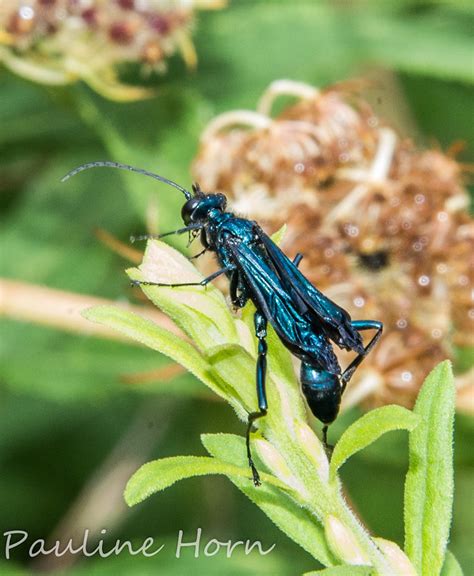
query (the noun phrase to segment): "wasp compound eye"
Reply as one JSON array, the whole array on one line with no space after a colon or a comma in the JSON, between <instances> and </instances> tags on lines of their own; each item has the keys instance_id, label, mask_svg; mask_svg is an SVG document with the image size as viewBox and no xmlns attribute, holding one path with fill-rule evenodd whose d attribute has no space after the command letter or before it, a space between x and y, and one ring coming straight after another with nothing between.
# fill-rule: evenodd
<instances>
[{"instance_id":1,"label":"wasp compound eye","mask_svg":"<svg viewBox=\"0 0 474 576\"><path fill-rule=\"evenodd\" d=\"M185 224L189 224L191 222L193 214L195 213L197 208L198 208L202 201L202 197L193 197L186 202L183 206L181 211L181 215L183 220Z\"/></svg>"}]
</instances>

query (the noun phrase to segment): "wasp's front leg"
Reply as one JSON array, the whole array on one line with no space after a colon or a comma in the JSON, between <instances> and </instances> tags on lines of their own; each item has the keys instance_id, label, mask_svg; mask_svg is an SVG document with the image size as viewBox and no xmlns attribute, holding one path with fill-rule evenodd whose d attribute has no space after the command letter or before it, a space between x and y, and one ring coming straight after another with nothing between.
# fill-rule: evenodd
<instances>
[{"instance_id":1,"label":"wasp's front leg","mask_svg":"<svg viewBox=\"0 0 474 576\"><path fill-rule=\"evenodd\" d=\"M198 282L180 283L162 283L149 281L135 280L131 281L132 286L146 286L169 287L175 287L202 286L206 286L210 282L219 276L234 269L230 266L221 269L215 272L209 276Z\"/></svg>"}]
</instances>

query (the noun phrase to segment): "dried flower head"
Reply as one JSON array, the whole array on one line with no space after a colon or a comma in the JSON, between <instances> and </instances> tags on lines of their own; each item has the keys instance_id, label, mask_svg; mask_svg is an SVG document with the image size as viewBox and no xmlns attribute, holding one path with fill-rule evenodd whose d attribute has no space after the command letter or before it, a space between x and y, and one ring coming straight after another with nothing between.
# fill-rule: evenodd
<instances>
[{"instance_id":1,"label":"dried flower head","mask_svg":"<svg viewBox=\"0 0 474 576\"><path fill-rule=\"evenodd\" d=\"M472 267L474 227L468 212L468 196L464 186L461 165L439 150L420 150L378 119L363 99L342 85L320 91L304 84L284 80L273 83L263 96L256 112L238 110L221 115L212 121L202 135L201 146L194 164L194 176L203 189L222 192L230 197L235 210L258 220L271 233L287 222L288 228L283 247L291 256L300 251L305 256L301 268L311 281L350 312L354 318L377 318L385 323L384 337L356 375L345 396L346 405L365 400L374 405L394 402L411 406L424 378L436 362L453 355L453 345L472 345L472 325L473 315L469 276ZM270 116L274 99L281 94L295 96L298 100L275 117ZM465 394L459 396L461 407L468 408L465 398Z\"/></svg>"},{"instance_id":2,"label":"dried flower head","mask_svg":"<svg viewBox=\"0 0 474 576\"><path fill-rule=\"evenodd\" d=\"M165 71L167 57L180 50L187 64L192 67L196 64L196 55L190 37L195 8L219 8L223 2L216 0L3 0L0 7L0 60L14 72L31 80L47 84L67 84L82 79L98 92L107 97L116 100L132 100L149 96L152 92L142 87L122 84L117 77L117 66L126 63L139 63L145 71Z\"/></svg>"}]
</instances>

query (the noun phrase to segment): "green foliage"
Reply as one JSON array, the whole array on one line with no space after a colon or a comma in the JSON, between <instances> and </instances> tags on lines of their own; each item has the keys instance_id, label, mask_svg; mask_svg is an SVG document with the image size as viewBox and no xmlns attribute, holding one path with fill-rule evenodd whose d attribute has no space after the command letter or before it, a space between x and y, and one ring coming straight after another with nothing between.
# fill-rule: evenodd
<instances>
[{"instance_id":1,"label":"green foliage","mask_svg":"<svg viewBox=\"0 0 474 576\"><path fill-rule=\"evenodd\" d=\"M381 63L404 59L399 69L411 70L410 78L419 79L415 89L408 87L408 96L420 93L416 109L429 136L443 142L459 138L472 139L467 133L473 100L463 85L446 85L436 110L430 112L433 100L425 96L439 84L428 83L419 75L433 74L463 81L472 75L471 59L463 59L472 11L458 3L425 2L422 9L412 2L363 2L343 7L326 2L279 2L277 10L273 2L232 2L227 10L201 14L195 40L200 63L196 74L186 74L179 61L173 62L168 75L158 80L159 98L126 106L104 101L81 86L48 91L4 73L0 78L2 97L0 104L0 141L2 178L7 189L0 242L8 248L9 257L2 258L1 273L5 276L91 294L119 297L126 293L126 282L120 279L123 263L94 241L91 230L100 225L125 240L130 232L143 230L143 221L151 201L159 207L160 226L171 230L178 222L182 197L145 178L106 170L82 175L61 186L58 179L69 169L81 162L106 156L152 168L183 183L189 182L189 168L202 128L215 113L235 107L254 107L262 90L275 78L288 77L320 85L358 75L368 61ZM24 349L24 330L11 328L3 353L5 358L14 357L13 368L2 372L8 384L13 378L20 389L30 389L34 370L26 370L29 349L37 362L55 347L55 335L44 330ZM64 343L64 375L45 369L35 384L35 394L47 389L50 396L64 397L64 380L68 371L75 373L74 351L82 346L72 338ZM91 373L77 375L77 385L70 389L70 400L84 397L90 381L102 378L99 349L101 344L96 344L97 361L90 362ZM118 346L114 356L117 369L123 361L133 362L137 355Z\"/></svg>"},{"instance_id":2,"label":"green foliage","mask_svg":"<svg viewBox=\"0 0 474 576\"><path fill-rule=\"evenodd\" d=\"M384 433L394 430L404 429L411 431L417 426L419 419L410 411L400 406L391 405L378 408L371 411L360 418L345 431L339 440L332 455L330 465L330 478L333 482L341 465L349 458L357 452L370 445Z\"/></svg>"},{"instance_id":3,"label":"green foliage","mask_svg":"<svg viewBox=\"0 0 474 576\"><path fill-rule=\"evenodd\" d=\"M454 556L448 549L446 553L445 559L441 573L441 576L463 576L463 570Z\"/></svg>"},{"instance_id":4,"label":"green foliage","mask_svg":"<svg viewBox=\"0 0 474 576\"><path fill-rule=\"evenodd\" d=\"M453 433L455 390L450 362L446 361L438 365L429 375L418 397L414 410L421 418L420 424L410 436L409 446L410 464L405 487L405 506L406 550L421 576L435 576L441 573L451 524L454 485L453 480Z\"/></svg>"},{"instance_id":5,"label":"green foliage","mask_svg":"<svg viewBox=\"0 0 474 576\"><path fill-rule=\"evenodd\" d=\"M427 10L416 18L412 17L409 10L390 11L381 3L382 9L373 13L360 16L360 36L373 60L403 71L416 74L438 76L445 79L456 80L470 83L474 83L474 71L472 65L472 41L469 37L468 22L474 19L474 10L463 15L447 6L436 8L435 4L427 5Z\"/></svg>"},{"instance_id":6,"label":"green foliage","mask_svg":"<svg viewBox=\"0 0 474 576\"><path fill-rule=\"evenodd\" d=\"M125 496L126 502L131 506L137 504L156 492L167 488L181 479L198 476L217 474L222 474L230 478L241 477L251 479L249 469L222 462L215 458L186 456L163 459L148 463L141 467L133 476L127 485ZM262 480L283 489L289 488L270 475L265 474Z\"/></svg>"},{"instance_id":7,"label":"green foliage","mask_svg":"<svg viewBox=\"0 0 474 576\"><path fill-rule=\"evenodd\" d=\"M198 290L187 287L161 289L158 296L157 289L151 286L143 288L146 295L170 317L201 349L205 348L209 337L217 344L237 342L237 336L234 325L229 315L223 294L214 286L210 284ZM127 272L131 280L144 280L153 281L156 276L164 283L170 282L172 277L175 283L186 283L199 282L204 278L188 260L164 243L150 242L147 247L140 270L132 269ZM198 325L205 326L205 331L198 331L194 328ZM180 276L175 275L176 268L180 269Z\"/></svg>"}]
</instances>

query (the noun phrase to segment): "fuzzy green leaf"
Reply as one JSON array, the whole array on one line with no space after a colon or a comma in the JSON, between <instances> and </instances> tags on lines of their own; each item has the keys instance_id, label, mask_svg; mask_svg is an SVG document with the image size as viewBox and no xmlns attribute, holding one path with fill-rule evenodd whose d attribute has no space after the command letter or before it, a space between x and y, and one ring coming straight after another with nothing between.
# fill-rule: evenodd
<instances>
[{"instance_id":1,"label":"fuzzy green leaf","mask_svg":"<svg viewBox=\"0 0 474 576\"><path fill-rule=\"evenodd\" d=\"M307 572L302 576L372 576L375 574L374 570L369 566L365 566L345 565L343 566L337 566L326 568L322 570Z\"/></svg>"},{"instance_id":2,"label":"fuzzy green leaf","mask_svg":"<svg viewBox=\"0 0 474 576\"><path fill-rule=\"evenodd\" d=\"M411 431L418 425L419 418L410 411L400 406L391 405L375 409L367 413L351 425L343 434L334 449L330 464L330 480L335 481L338 470L345 461L354 454L371 444L385 433L394 430L405 429Z\"/></svg>"},{"instance_id":3,"label":"fuzzy green leaf","mask_svg":"<svg viewBox=\"0 0 474 576\"><path fill-rule=\"evenodd\" d=\"M210 346L239 341L233 319L222 293L210 283L206 286L160 287L142 285L142 289L152 302L175 321L202 351ZM152 240L148 242L143 261L139 268L130 269L126 272L132 280L137 280L176 284L201 281L203 277L186 257L170 246L162 242Z\"/></svg>"},{"instance_id":4,"label":"fuzzy green leaf","mask_svg":"<svg viewBox=\"0 0 474 576\"><path fill-rule=\"evenodd\" d=\"M163 490L180 480L187 478L212 474L222 474L232 479L237 477L252 485L251 473L248 466L241 467L223 462L215 458L191 456L180 456L161 459L146 463L137 470L130 479L127 484L124 495L126 503L130 506L137 504L156 492ZM261 474L263 482L288 490L286 486L276 478L268 474Z\"/></svg>"},{"instance_id":5,"label":"fuzzy green leaf","mask_svg":"<svg viewBox=\"0 0 474 576\"><path fill-rule=\"evenodd\" d=\"M212 368L212 372L215 378L225 384L223 385L231 390L233 397L238 398L249 412L255 409L254 405L256 401L255 384L255 361L240 345L228 344L209 349L205 359ZM247 414L242 411L241 418L246 419Z\"/></svg>"},{"instance_id":6,"label":"fuzzy green leaf","mask_svg":"<svg viewBox=\"0 0 474 576\"><path fill-rule=\"evenodd\" d=\"M261 486L257 488L240 477L235 476L230 478L232 482L272 520L285 534L324 565L329 566L335 563L333 555L327 546L323 528L314 516L288 495L283 493L276 487L263 481ZM206 434L201 436L203 444L210 454L222 461L240 466L248 466L244 438L229 434Z\"/></svg>"},{"instance_id":7,"label":"fuzzy green leaf","mask_svg":"<svg viewBox=\"0 0 474 576\"><path fill-rule=\"evenodd\" d=\"M409 445L409 466L405 486L405 549L413 564L421 576L436 576L440 574L443 565L452 516L453 492L453 428L455 404L455 386L450 362L446 361L439 364L428 376L419 394L414 410L421 418L420 424L410 436Z\"/></svg>"},{"instance_id":8,"label":"fuzzy green leaf","mask_svg":"<svg viewBox=\"0 0 474 576\"><path fill-rule=\"evenodd\" d=\"M156 324L133 313L114 306L97 306L83 312L83 316L92 321L106 325L119 331L149 347L162 353L171 358L183 366L220 396L226 398L225 391L218 387L209 374L209 365L197 350L189 343Z\"/></svg>"},{"instance_id":9,"label":"fuzzy green leaf","mask_svg":"<svg viewBox=\"0 0 474 576\"><path fill-rule=\"evenodd\" d=\"M296 390L297 396L300 400L302 398L295 372L291 354L283 344L281 340L277 335L273 328L270 325L267 330L268 332L267 340L268 348L268 360L269 370L275 376L291 385ZM302 408L301 416L303 417L304 409Z\"/></svg>"},{"instance_id":10,"label":"fuzzy green leaf","mask_svg":"<svg viewBox=\"0 0 474 576\"><path fill-rule=\"evenodd\" d=\"M241 418L245 420L248 413L257 409L257 398L255 380L256 361L241 345L229 344L210 349L206 358L208 362L224 389L234 391L231 397L240 399L247 412L243 411L235 402L232 404ZM269 366L275 366L275 374L271 370L267 374L267 384L266 388L268 403L271 408L265 418L258 421L255 426L265 428L267 422L273 422L284 419L288 427L292 427L295 418L304 419L305 415L303 402L297 389L291 385L278 368L278 362L272 352L269 356Z\"/></svg>"},{"instance_id":11,"label":"fuzzy green leaf","mask_svg":"<svg viewBox=\"0 0 474 576\"><path fill-rule=\"evenodd\" d=\"M281 228L271 235L271 239L275 244L280 245L286 233L287 229L287 226L288 225L284 224L280 227Z\"/></svg>"},{"instance_id":12,"label":"fuzzy green leaf","mask_svg":"<svg viewBox=\"0 0 474 576\"><path fill-rule=\"evenodd\" d=\"M448 550L446 552L444 564L441 572L441 576L463 576L463 571L459 563L453 554Z\"/></svg>"}]
</instances>

